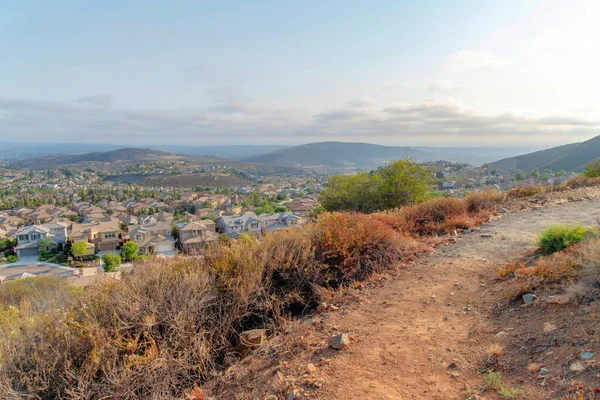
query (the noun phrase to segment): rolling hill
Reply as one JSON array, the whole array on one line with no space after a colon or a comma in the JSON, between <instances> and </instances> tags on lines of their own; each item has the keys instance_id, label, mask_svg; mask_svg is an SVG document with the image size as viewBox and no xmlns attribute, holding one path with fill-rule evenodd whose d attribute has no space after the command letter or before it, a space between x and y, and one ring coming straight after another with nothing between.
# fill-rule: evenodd
<instances>
[{"instance_id":1,"label":"rolling hill","mask_svg":"<svg viewBox=\"0 0 600 400\"><path fill-rule=\"evenodd\" d=\"M266 164L290 165L308 167L352 168L361 169L370 169L375 168L395 159L404 158L412 158L418 161L433 161L435 157L431 154L408 147L394 147L363 143L327 142L318 142L282 149L261 155L246 158L245 161Z\"/></svg>"},{"instance_id":2,"label":"rolling hill","mask_svg":"<svg viewBox=\"0 0 600 400\"><path fill-rule=\"evenodd\" d=\"M61 155L27 159L14 162L13 166L19 167L38 168L45 168L84 163L92 163L96 162L105 163L128 162L154 161L159 160L176 159L180 157L173 154L155 150L136 148L124 148L107 152L96 152L80 154Z\"/></svg>"},{"instance_id":3,"label":"rolling hill","mask_svg":"<svg viewBox=\"0 0 600 400\"><path fill-rule=\"evenodd\" d=\"M555 171L565 170L578 172L583 170L585 164L600 158L600 135L584 142L576 143L560 146L515 157L507 158L491 163L490 167L494 169L507 170L518 170L527 171L549 169Z\"/></svg>"}]
</instances>

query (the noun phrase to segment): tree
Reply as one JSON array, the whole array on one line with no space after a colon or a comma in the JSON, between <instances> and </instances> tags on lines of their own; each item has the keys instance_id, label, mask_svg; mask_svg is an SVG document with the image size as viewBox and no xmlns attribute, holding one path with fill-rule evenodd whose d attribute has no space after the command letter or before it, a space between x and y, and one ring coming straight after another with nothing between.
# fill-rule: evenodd
<instances>
[{"instance_id":1,"label":"tree","mask_svg":"<svg viewBox=\"0 0 600 400\"><path fill-rule=\"evenodd\" d=\"M531 172L531 176L536 179L539 179L541 175L538 169L536 169Z\"/></svg>"},{"instance_id":2,"label":"tree","mask_svg":"<svg viewBox=\"0 0 600 400\"><path fill-rule=\"evenodd\" d=\"M518 172L515 174L515 178L517 181L521 181L525 179L525 174L524 176L523 172Z\"/></svg>"},{"instance_id":3,"label":"tree","mask_svg":"<svg viewBox=\"0 0 600 400\"><path fill-rule=\"evenodd\" d=\"M288 211L287 207L281 205L274 207L274 212L281 213L279 212L284 212Z\"/></svg>"},{"instance_id":4,"label":"tree","mask_svg":"<svg viewBox=\"0 0 600 400\"><path fill-rule=\"evenodd\" d=\"M138 255L139 251L139 247L136 242L131 241L127 241L123 246L121 254L124 260L128 261L132 261L136 259Z\"/></svg>"},{"instance_id":5,"label":"tree","mask_svg":"<svg viewBox=\"0 0 600 400\"><path fill-rule=\"evenodd\" d=\"M105 272L112 272L116 270L121 264L121 257L117 254L107 253L102 256L103 266L103 268Z\"/></svg>"},{"instance_id":6,"label":"tree","mask_svg":"<svg viewBox=\"0 0 600 400\"><path fill-rule=\"evenodd\" d=\"M38 242L38 252L44 252L48 250L48 248L52 243L52 241L50 237L44 236Z\"/></svg>"},{"instance_id":7,"label":"tree","mask_svg":"<svg viewBox=\"0 0 600 400\"><path fill-rule=\"evenodd\" d=\"M87 254L87 244L86 242L82 240L83 241L78 241L74 243L71 247L71 252L73 256L80 259Z\"/></svg>"},{"instance_id":8,"label":"tree","mask_svg":"<svg viewBox=\"0 0 600 400\"><path fill-rule=\"evenodd\" d=\"M433 181L430 171L414 162L406 160L399 160L370 173L359 173L352 175L341 175L330 177L327 182L323 191L320 196L321 205L328 211L339 211L343 210L363 212L368 213L380 210L389 209L409 204L422 202L428 198Z\"/></svg>"},{"instance_id":9,"label":"tree","mask_svg":"<svg viewBox=\"0 0 600 400\"><path fill-rule=\"evenodd\" d=\"M596 160L594 161L589 163L584 166L584 170L583 175L591 178L600 177L600 161Z\"/></svg>"}]
</instances>

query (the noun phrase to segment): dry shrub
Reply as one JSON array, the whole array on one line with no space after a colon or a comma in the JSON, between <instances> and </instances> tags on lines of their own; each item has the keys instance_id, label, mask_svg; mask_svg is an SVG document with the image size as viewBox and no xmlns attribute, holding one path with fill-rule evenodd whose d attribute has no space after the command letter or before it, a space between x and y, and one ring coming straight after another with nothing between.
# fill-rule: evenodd
<instances>
[{"instance_id":1,"label":"dry shrub","mask_svg":"<svg viewBox=\"0 0 600 400\"><path fill-rule=\"evenodd\" d=\"M492 189L489 189L478 192L474 192L470 193L466 196L467 212L474 213L482 211L492 211L497 209L504 200L504 195L500 192L496 190Z\"/></svg>"},{"instance_id":2,"label":"dry shrub","mask_svg":"<svg viewBox=\"0 0 600 400\"><path fill-rule=\"evenodd\" d=\"M91 286L85 294L63 309L34 314L35 318L24 317L19 324L19 336L11 338L10 343L3 343L0 378L0 392L47 398L99 398L111 393L122 399L154 398L167 398L179 395L181 391L208 377L224 354L233 350L237 332L252 326L249 322L253 311L264 303L263 289L254 273L244 274L244 292L227 280L225 275L216 274L203 262L197 259L178 258L171 261L156 260L136 268L135 274L125 277L123 281L102 281Z\"/></svg>"},{"instance_id":3,"label":"dry shrub","mask_svg":"<svg viewBox=\"0 0 600 400\"><path fill-rule=\"evenodd\" d=\"M355 280L362 280L372 273L384 269L397 259L400 255L395 232L379 220L368 215L362 214L340 212L336 213L322 214L318 220L314 234L314 241L319 260L328 266L326 281L328 285L335 287L340 284Z\"/></svg>"},{"instance_id":4,"label":"dry shrub","mask_svg":"<svg viewBox=\"0 0 600 400\"><path fill-rule=\"evenodd\" d=\"M576 249L571 248L564 251L554 253L549 256L539 258L533 266L529 267L522 265L518 272L520 276L531 276L548 283L557 282L570 278L573 278L578 275L579 265L576 260Z\"/></svg>"},{"instance_id":5,"label":"dry shrub","mask_svg":"<svg viewBox=\"0 0 600 400\"><path fill-rule=\"evenodd\" d=\"M563 183L563 186L570 189L574 189L584 187L591 187L600 185L600 178L596 177L592 178L582 175L569 179Z\"/></svg>"},{"instance_id":6,"label":"dry shrub","mask_svg":"<svg viewBox=\"0 0 600 400\"><path fill-rule=\"evenodd\" d=\"M538 194L544 193L548 190L545 186L537 185L530 185L526 186L520 186L509 190L506 194L507 198L511 199L520 198L524 198L534 196Z\"/></svg>"},{"instance_id":7,"label":"dry shrub","mask_svg":"<svg viewBox=\"0 0 600 400\"><path fill-rule=\"evenodd\" d=\"M401 213L401 217L404 221L403 224L408 232L422 235L425 234L433 234L454 229L459 225L466 227L470 226L470 222L464 222L467 215L467 210L465 201L453 198L439 198L430 200L420 204L404 207ZM450 226L445 226L449 218L454 218L454 223ZM462 222L457 219L462 217Z\"/></svg>"},{"instance_id":8,"label":"dry shrub","mask_svg":"<svg viewBox=\"0 0 600 400\"><path fill-rule=\"evenodd\" d=\"M582 266L582 273L583 277L590 280L594 283L600 283L600 238L595 237L584 242L580 247L579 254L580 256L579 261Z\"/></svg>"}]
</instances>

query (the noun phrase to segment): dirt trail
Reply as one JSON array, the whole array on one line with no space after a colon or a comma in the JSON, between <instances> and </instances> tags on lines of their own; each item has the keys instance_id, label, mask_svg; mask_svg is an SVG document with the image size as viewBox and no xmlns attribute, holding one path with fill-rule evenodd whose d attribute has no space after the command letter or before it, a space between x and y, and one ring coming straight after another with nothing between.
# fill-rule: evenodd
<instances>
[{"instance_id":1,"label":"dirt trail","mask_svg":"<svg viewBox=\"0 0 600 400\"><path fill-rule=\"evenodd\" d=\"M490 290L489 281L496 276L496 267L516 260L532 250L536 235L545 227L554 223L582 223L593 226L600 217L600 200L591 200L508 214L501 218L482 225L481 229L460 237L455 244L437 247L437 252L421 257L402 271L399 277L379 289L368 290L364 301L347 313L335 313L327 320L327 324L351 335L355 341L350 347L332 358L330 364L321 368L319 374L325 382L317 397L323 399L461 399L464 386L480 387L482 376L477 371L493 336L489 310L497 295ZM448 367L453 362L457 365L458 377L450 376ZM526 398L544 398L533 387Z\"/></svg>"}]
</instances>

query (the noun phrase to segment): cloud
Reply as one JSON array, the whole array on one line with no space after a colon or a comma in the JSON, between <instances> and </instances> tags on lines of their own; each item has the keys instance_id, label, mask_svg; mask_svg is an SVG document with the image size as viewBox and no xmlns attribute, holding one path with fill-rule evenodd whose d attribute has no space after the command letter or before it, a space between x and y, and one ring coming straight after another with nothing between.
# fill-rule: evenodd
<instances>
[{"instance_id":1,"label":"cloud","mask_svg":"<svg viewBox=\"0 0 600 400\"><path fill-rule=\"evenodd\" d=\"M93 96L88 96L77 99L76 102L81 104L93 106L94 107L109 108L112 106L113 100L111 96L107 95L91 95Z\"/></svg>"},{"instance_id":2,"label":"cloud","mask_svg":"<svg viewBox=\"0 0 600 400\"><path fill-rule=\"evenodd\" d=\"M446 61L446 67L450 72L458 74L467 74L479 72L499 70L507 68L512 68L526 64L526 57L519 55L508 57L499 57L487 52L467 50L461 50L451 55Z\"/></svg>"},{"instance_id":3,"label":"cloud","mask_svg":"<svg viewBox=\"0 0 600 400\"><path fill-rule=\"evenodd\" d=\"M560 138L562 142L575 141L574 135L586 135L590 137L600 129L600 121L582 117L579 113L546 115L510 110L498 110L476 104L469 104L450 97L434 98L420 102L387 104L379 106L367 98L354 98L339 107L309 115L295 109L274 109L267 107L231 88L218 88L205 93L208 104L202 107L152 110L136 110L124 108L94 106L111 103L92 100L98 96L91 96L71 102L48 102L0 98L0 131L14 138L25 137L33 141L127 143L146 143L150 144L173 143L296 143L311 140L357 140L404 144L407 140L417 144L456 145L474 145L476 139L514 145L522 144L525 140L547 144L547 137Z\"/></svg>"}]
</instances>

